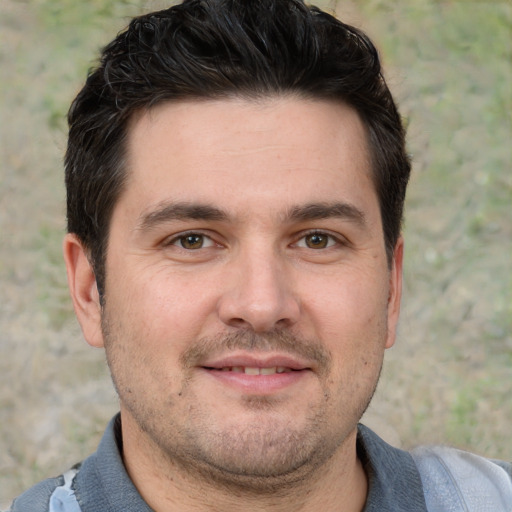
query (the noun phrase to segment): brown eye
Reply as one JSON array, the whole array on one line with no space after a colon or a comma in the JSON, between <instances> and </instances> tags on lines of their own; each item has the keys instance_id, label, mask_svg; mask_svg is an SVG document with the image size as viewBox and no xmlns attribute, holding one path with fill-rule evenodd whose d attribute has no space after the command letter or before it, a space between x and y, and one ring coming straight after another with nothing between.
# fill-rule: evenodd
<instances>
[{"instance_id":1,"label":"brown eye","mask_svg":"<svg viewBox=\"0 0 512 512\"><path fill-rule=\"evenodd\" d=\"M213 239L205 234L194 232L190 232L188 233L183 233L177 235L166 243L166 246L173 246L190 251L211 248L215 247L216 245Z\"/></svg>"},{"instance_id":2,"label":"brown eye","mask_svg":"<svg viewBox=\"0 0 512 512\"><path fill-rule=\"evenodd\" d=\"M315 233L305 236L305 243L308 248L315 249L322 249L328 247L330 239L328 235L318 233Z\"/></svg>"},{"instance_id":3,"label":"brown eye","mask_svg":"<svg viewBox=\"0 0 512 512\"><path fill-rule=\"evenodd\" d=\"M204 239L203 235L195 234L185 236L181 237L178 240L180 246L185 249L191 250L198 249L202 248L204 243Z\"/></svg>"}]
</instances>

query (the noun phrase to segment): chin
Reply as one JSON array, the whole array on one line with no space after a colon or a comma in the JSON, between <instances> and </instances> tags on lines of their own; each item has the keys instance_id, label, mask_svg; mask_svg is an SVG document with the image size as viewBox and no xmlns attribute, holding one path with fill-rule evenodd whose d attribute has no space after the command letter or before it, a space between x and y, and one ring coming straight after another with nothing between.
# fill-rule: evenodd
<instances>
[{"instance_id":1,"label":"chin","mask_svg":"<svg viewBox=\"0 0 512 512\"><path fill-rule=\"evenodd\" d=\"M238 416L231 424L225 425L210 423L186 432L186 441L179 446L180 454L171 448L169 455L173 458L178 457L181 464L185 463L194 473L200 472L214 484L257 492L274 492L278 489L291 486L309 477L330 458L331 458L350 433L350 428L346 431L326 432L319 418L311 417L298 422L274 413L264 414L269 402L264 398L260 400L253 398L250 404L264 412L258 416L253 416L251 423L246 420L242 422ZM186 453L182 452L182 446L186 446Z\"/></svg>"}]
</instances>

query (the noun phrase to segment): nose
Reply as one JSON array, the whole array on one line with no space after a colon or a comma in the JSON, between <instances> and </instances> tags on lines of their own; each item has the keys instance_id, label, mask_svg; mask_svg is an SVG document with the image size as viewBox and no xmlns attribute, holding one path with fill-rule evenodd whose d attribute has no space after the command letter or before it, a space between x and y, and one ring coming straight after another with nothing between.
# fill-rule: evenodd
<instances>
[{"instance_id":1,"label":"nose","mask_svg":"<svg viewBox=\"0 0 512 512\"><path fill-rule=\"evenodd\" d=\"M290 274L276 255L258 253L238 258L239 262L232 261L225 293L220 297L218 305L218 314L221 321L230 327L249 328L255 332L268 332L277 328L292 327L300 318L300 302L293 292L294 287Z\"/></svg>"}]
</instances>

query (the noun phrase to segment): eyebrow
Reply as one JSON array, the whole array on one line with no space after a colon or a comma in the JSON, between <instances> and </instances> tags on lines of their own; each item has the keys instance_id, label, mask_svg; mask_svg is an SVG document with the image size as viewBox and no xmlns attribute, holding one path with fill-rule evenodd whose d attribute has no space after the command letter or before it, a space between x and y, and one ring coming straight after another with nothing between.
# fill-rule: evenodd
<instances>
[{"instance_id":1,"label":"eyebrow","mask_svg":"<svg viewBox=\"0 0 512 512\"><path fill-rule=\"evenodd\" d=\"M155 209L147 213L142 215L137 225L137 230L148 230L160 224L170 221L191 219L195 220L218 221L224 221L228 219L227 213L217 207L205 204L199 204L183 202L171 203L164 203L160 205Z\"/></svg>"},{"instance_id":2,"label":"eyebrow","mask_svg":"<svg viewBox=\"0 0 512 512\"><path fill-rule=\"evenodd\" d=\"M212 205L183 202L174 202L170 203L164 202L151 211L141 216L136 229L144 231L155 227L166 222L178 220L228 221L230 217L225 211ZM333 203L312 203L293 207L285 213L284 218L285 222L300 222L332 218L340 218L356 223L362 227L366 227L366 218L364 212L352 204L344 202L337 202Z\"/></svg>"},{"instance_id":3,"label":"eyebrow","mask_svg":"<svg viewBox=\"0 0 512 512\"><path fill-rule=\"evenodd\" d=\"M291 221L301 221L318 220L332 218L337 218L344 219L363 227L367 226L366 217L363 211L352 204L344 202L336 202L334 203L312 203L301 206L297 206L290 209L285 218Z\"/></svg>"}]
</instances>

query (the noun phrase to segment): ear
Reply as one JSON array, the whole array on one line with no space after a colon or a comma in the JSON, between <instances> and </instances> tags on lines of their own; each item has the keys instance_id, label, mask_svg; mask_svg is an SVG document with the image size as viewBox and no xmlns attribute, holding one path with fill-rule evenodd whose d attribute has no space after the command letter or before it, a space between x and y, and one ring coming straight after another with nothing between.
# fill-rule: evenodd
<instances>
[{"instance_id":1,"label":"ear","mask_svg":"<svg viewBox=\"0 0 512 512\"><path fill-rule=\"evenodd\" d=\"M389 281L388 312L388 333L385 348L389 348L393 346L395 342L401 302L402 290L403 262L404 242L403 237L400 237L397 242L394 249L392 265L390 272Z\"/></svg>"},{"instance_id":2,"label":"ear","mask_svg":"<svg viewBox=\"0 0 512 512\"><path fill-rule=\"evenodd\" d=\"M88 252L75 234L67 234L63 243L63 251L67 272L68 284L75 312L85 338L90 345L96 347L103 347L103 337L101 327L101 305L94 272L88 257Z\"/></svg>"}]
</instances>

